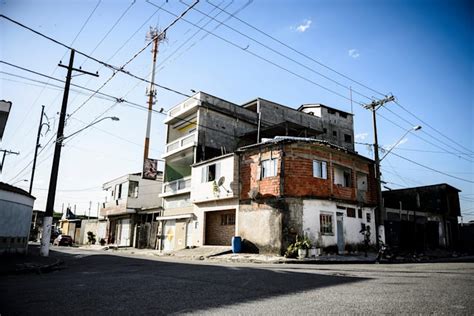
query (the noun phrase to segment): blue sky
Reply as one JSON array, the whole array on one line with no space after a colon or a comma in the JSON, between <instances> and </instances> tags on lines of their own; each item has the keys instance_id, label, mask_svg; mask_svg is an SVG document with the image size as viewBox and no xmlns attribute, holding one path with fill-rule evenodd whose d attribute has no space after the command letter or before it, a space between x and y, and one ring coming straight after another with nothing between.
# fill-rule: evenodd
<instances>
[{"instance_id":1,"label":"blue sky","mask_svg":"<svg viewBox=\"0 0 474 316\"><path fill-rule=\"evenodd\" d=\"M321 103L351 112L348 86L352 86L357 142L373 142L371 113L357 104L370 102L369 98L381 96L320 65L325 65L383 94L393 93L401 106L391 102L378 112L379 142L387 147L393 144L413 125L423 125L422 131L408 134L383 162L383 176L389 188L447 183L461 189L461 203L466 220L474 220L474 156L473 101L474 71L473 28L474 7L466 1L246 1L211 0L216 4L257 28L313 59L306 58L235 19L231 19L204 0L196 8L226 23L222 26L193 10L184 18L209 30L233 44L201 31L181 20L167 32L168 40L160 45L156 82L184 93L201 90L239 104L259 96L295 108L304 103ZM120 66L146 45L145 35L149 26L164 27L174 19L167 11L179 14L187 7L178 1L153 0L162 10L144 1L91 0L87 1L17 1L1 0L0 11L5 15L99 59ZM62 204L76 205L78 213L87 213L91 201L93 215L103 195L100 187L104 182L127 173L140 171L147 113L138 109L98 98L94 98L82 106L68 121L65 134L73 133L107 110L105 116L119 116L120 122L104 121L72 138L63 149L58 186L56 209L60 210ZM13 76L18 75L41 81L48 80L0 63L0 98L13 101L13 109L0 147L21 152L21 156L7 156L1 180L27 188L31 169L20 172L31 161L41 105L45 104L54 132L62 96L62 84L57 88ZM59 61L68 62L67 50L1 18L0 59L4 61L63 79L66 70L56 66ZM101 91L146 106L146 84L118 73ZM34 193L37 198L35 208L44 209L51 165L52 147L47 145L39 157ZM73 78L73 83L96 89L111 76L111 71L81 56L76 56L75 65L100 74L99 78L82 75ZM151 146L151 157L159 158L163 151L165 132L162 115L153 115ZM151 54L148 48L125 69L146 79L150 72ZM184 99L181 95L158 89L156 108L169 109ZM70 114L89 97L71 90L68 108ZM436 173L396 156L404 157L462 180ZM362 155L373 155L363 144L355 147ZM44 145L53 133L49 132L41 141ZM251 54L261 56L278 66L269 63ZM225 25L233 28L249 37L236 33ZM297 60L298 64L278 54Z\"/></svg>"}]
</instances>

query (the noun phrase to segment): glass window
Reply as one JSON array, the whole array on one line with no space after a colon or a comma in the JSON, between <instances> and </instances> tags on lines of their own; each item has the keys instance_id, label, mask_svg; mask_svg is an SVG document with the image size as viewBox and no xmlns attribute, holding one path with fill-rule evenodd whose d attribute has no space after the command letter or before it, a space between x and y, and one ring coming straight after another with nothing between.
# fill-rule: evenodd
<instances>
[{"instance_id":1,"label":"glass window","mask_svg":"<svg viewBox=\"0 0 474 316\"><path fill-rule=\"evenodd\" d=\"M347 217L351 217L355 218L356 217L356 213L354 208L347 208Z\"/></svg>"},{"instance_id":2,"label":"glass window","mask_svg":"<svg viewBox=\"0 0 474 316\"><path fill-rule=\"evenodd\" d=\"M137 181L131 181L130 180L129 185L128 197L137 198L138 198L138 192L139 182Z\"/></svg>"},{"instance_id":3,"label":"glass window","mask_svg":"<svg viewBox=\"0 0 474 316\"><path fill-rule=\"evenodd\" d=\"M202 170L202 183L208 182L215 181L220 177L220 164L218 163L214 164L213 164L203 167Z\"/></svg>"},{"instance_id":4,"label":"glass window","mask_svg":"<svg viewBox=\"0 0 474 316\"><path fill-rule=\"evenodd\" d=\"M327 179L327 162L323 161L313 160L313 177L315 177L323 179Z\"/></svg>"},{"instance_id":5,"label":"glass window","mask_svg":"<svg viewBox=\"0 0 474 316\"><path fill-rule=\"evenodd\" d=\"M333 233L333 223L332 225L333 220L333 216L330 214L320 214L320 228L321 234L326 235L332 235Z\"/></svg>"},{"instance_id":6,"label":"glass window","mask_svg":"<svg viewBox=\"0 0 474 316\"><path fill-rule=\"evenodd\" d=\"M269 177L272 177L277 175L277 159L270 159L266 160L263 160L261 163L261 179Z\"/></svg>"},{"instance_id":7,"label":"glass window","mask_svg":"<svg viewBox=\"0 0 474 316\"><path fill-rule=\"evenodd\" d=\"M370 213L366 213L366 219L367 223L370 223L371 221L371 214Z\"/></svg>"},{"instance_id":8,"label":"glass window","mask_svg":"<svg viewBox=\"0 0 474 316\"><path fill-rule=\"evenodd\" d=\"M348 143L351 143L352 142L352 138L351 135L347 134L344 134L344 141Z\"/></svg>"}]
</instances>

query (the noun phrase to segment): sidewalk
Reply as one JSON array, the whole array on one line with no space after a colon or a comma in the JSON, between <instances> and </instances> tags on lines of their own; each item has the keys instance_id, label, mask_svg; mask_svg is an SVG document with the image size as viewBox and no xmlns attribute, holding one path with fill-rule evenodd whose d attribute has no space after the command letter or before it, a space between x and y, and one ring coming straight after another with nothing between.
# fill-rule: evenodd
<instances>
[{"instance_id":1,"label":"sidewalk","mask_svg":"<svg viewBox=\"0 0 474 316\"><path fill-rule=\"evenodd\" d=\"M28 255L20 254L2 254L0 257L0 275L22 274L31 273L37 273L37 274L49 272L57 268L62 262L60 259L53 256L43 257L39 255L39 245L33 244L28 245Z\"/></svg>"}]
</instances>

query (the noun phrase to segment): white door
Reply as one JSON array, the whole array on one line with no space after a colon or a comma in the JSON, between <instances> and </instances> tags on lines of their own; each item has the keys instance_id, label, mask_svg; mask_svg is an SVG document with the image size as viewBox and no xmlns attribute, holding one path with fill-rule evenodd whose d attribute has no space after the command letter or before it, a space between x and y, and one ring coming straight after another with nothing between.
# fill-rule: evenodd
<instances>
[{"instance_id":1,"label":"white door","mask_svg":"<svg viewBox=\"0 0 474 316\"><path fill-rule=\"evenodd\" d=\"M192 238L194 230L194 221L189 221L186 226L186 247L190 247L193 246L193 238Z\"/></svg>"},{"instance_id":2,"label":"white door","mask_svg":"<svg viewBox=\"0 0 474 316\"><path fill-rule=\"evenodd\" d=\"M124 219L122 220L121 221L121 226L120 235L119 246L130 246L130 219Z\"/></svg>"},{"instance_id":3,"label":"white door","mask_svg":"<svg viewBox=\"0 0 474 316\"><path fill-rule=\"evenodd\" d=\"M175 227L176 221L174 220L170 220L165 222L163 231L164 239L163 250L166 251L171 251L174 249L175 231Z\"/></svg>"}]
</instances>

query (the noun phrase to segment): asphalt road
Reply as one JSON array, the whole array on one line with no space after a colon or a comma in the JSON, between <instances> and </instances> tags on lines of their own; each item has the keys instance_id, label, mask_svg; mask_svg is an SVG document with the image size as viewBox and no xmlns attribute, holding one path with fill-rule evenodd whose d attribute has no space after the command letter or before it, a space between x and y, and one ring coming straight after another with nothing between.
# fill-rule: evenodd
<instances>
[{"instance_id":1,"label":"asphalt road","mask_svg":"<svg viewBox=\"0 0 474 316\"><path fill-rule=\"evenodd\" d=\"M196 261L188 262L159 258L118 256L112 253L70 248L54 248L50 255L60 257L66 262L60 270L40 275L34 274L2 276L0 283L0 315L25 314L73 315L78 314L181 314L188 313L226 315L231 314L249 315L342 314L392 313L397 314L455 314L474 315L474 263L453 263L386 265L282 265L219 264Z\"/></svg>"}]
</instances>

